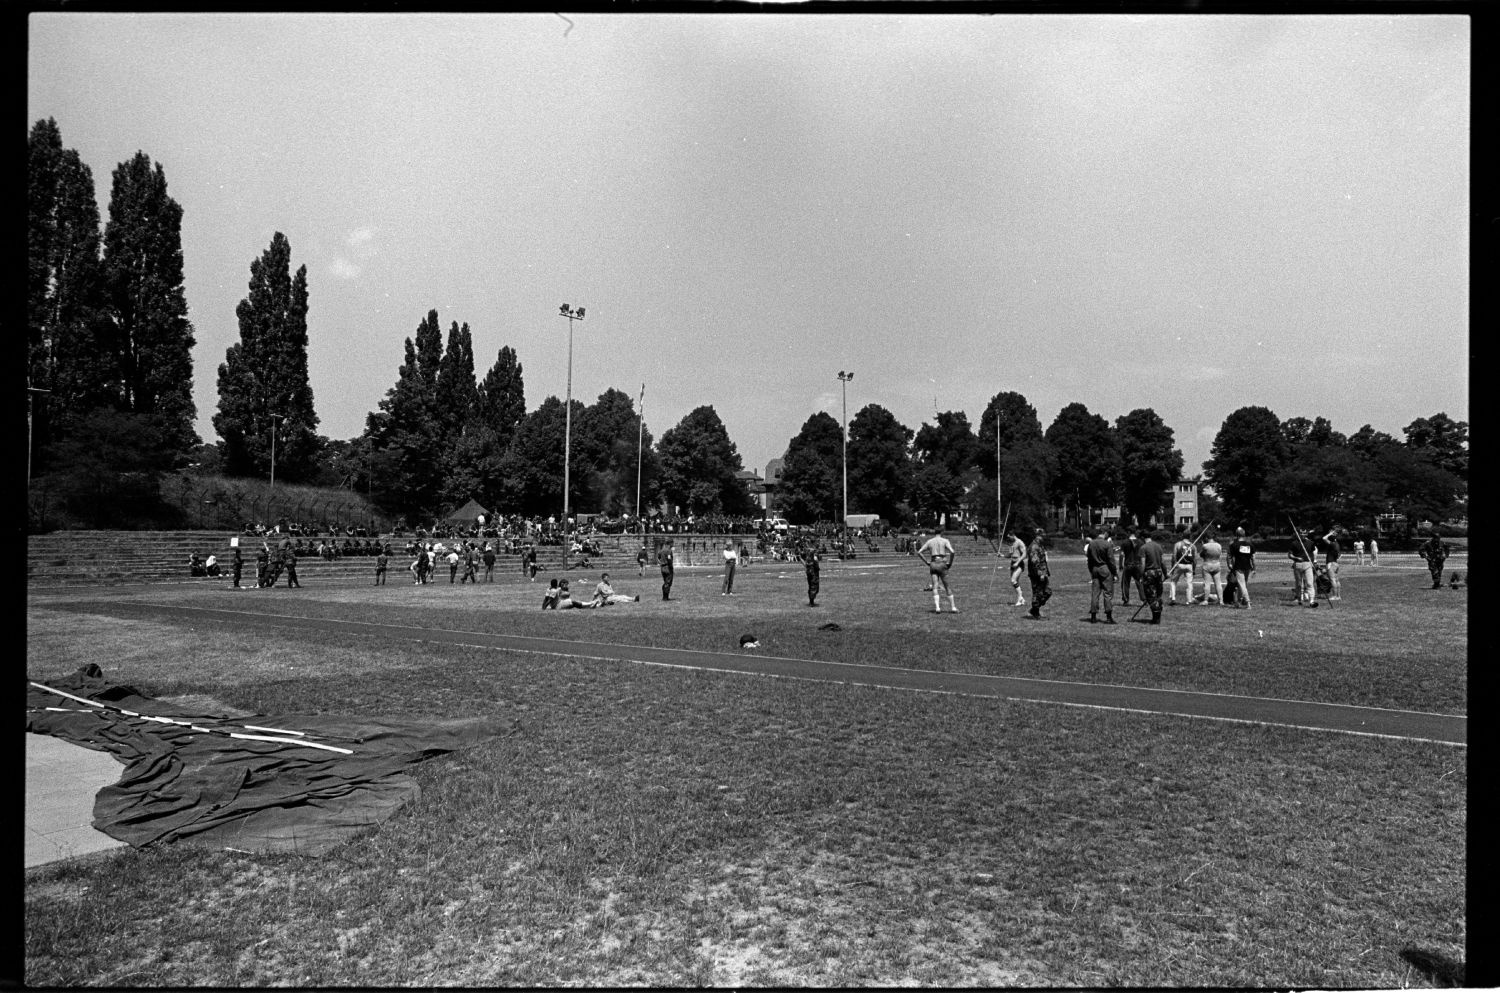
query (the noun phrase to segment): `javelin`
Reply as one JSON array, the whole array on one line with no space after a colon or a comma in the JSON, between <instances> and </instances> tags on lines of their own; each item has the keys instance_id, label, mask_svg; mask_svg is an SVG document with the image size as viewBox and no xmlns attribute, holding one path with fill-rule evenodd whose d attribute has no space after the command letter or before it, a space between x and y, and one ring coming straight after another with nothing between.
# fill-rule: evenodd
<instances>
[{"instance_id":1,"label":"javelin","mask_svg":"<svg viewBox=\"0 0 1500 993\"><path fill-rule=\"evenodd\" d=\"M995 569L992 573L987 596L992 594L994 578L1000 567L1000 559L1002 552L1003 541L1010 514L1008 511L1002 520L996 544L997 564Z\"/></svg>"},{"instance_id":2,"label":"javelin","mask_svg":"<svg viewBox=\"0 0 1500 993\"><path fill-rule=\"evenodd\" d=\"M1217 521L1211 520L1198 534L1192 541L1192 545L1196 547L1197 543L1202 537ZM1168 573L1174 572L1180 563L1187 557L1187 552L1183 555L1178 557L1173 563L1171 568ZM1133 622L1142 610L1148 603L1144 599L1130 619ZM1191 593L1191 585L1189 591Z\"/></svg>"}]
</instances>

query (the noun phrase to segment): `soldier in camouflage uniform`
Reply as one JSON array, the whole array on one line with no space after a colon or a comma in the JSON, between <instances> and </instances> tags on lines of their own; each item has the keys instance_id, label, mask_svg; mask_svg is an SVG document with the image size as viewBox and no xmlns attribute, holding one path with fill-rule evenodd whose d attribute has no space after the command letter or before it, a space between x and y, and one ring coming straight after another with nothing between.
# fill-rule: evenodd
<instances>
[{"instance_id":1,"label":"soldier in camouflage uniform","mask_svg":"<svg viewBox=\"0 0 1500 993\"><path fill-rule=\"evenodd\" d=\"M820 589L820 562L817 550L816 539L811 542L804 544L800 557L804 565L806 574L809 606L816 607L815 601Z\"/></svg>"},{"instance_id":2,"label":"soldier in camouflage uniform","mask_svg":"<svg viewBox=\"0 0 1500 993\"><path fill-rule=\"evenodd\" d=\"M1435 529L1430 539L1418 547L1418 554L1426 561L1432 580L1432 590L1441 588L1444 563L1448 555L1448 549Z\"/></svg>"},{"instance_id":3,"label":"soldier in camouflage uniform","mask_svg":"<svg viewBox=\"0 0 1500 993\"><path fill-rule=\"evenodd\" d=\"M1140 549L1140 561L1142 568L1141 591L1145 604L1149 606L1152 615L1150 623L1160 625L1162 612L1162 597L1163 585L1166 573L1162 549L1148 531Z\"/></svg>"},{"instance_id":4,"label":"soldier in camouflage uniform","mask_svg":"<svg viewBox=\"0 0 1500 993\"><path fill-rule=\"evenodd\" d=\"M1030 619L1040 619L1040 609L1050 598L1050 572L1046 550L1043 544L1045 533L1044 529L1038 528L1028 550L1027 559L1029 579L1033 595L1031 607L1027 615Z\"/></svg>"}]
</instances>

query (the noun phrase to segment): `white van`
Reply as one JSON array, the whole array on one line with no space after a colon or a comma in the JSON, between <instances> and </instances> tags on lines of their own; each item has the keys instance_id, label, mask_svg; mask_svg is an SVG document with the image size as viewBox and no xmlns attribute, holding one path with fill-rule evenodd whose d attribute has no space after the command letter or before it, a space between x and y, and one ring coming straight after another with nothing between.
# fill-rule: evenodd
<instances>
[{"instance_id":1,"label":"white van","mask_svg":"<svg viewBox=\"0 0 1500 993\"><path fill-rule=\"evenodd\" d=\"M789 524L784 518L778 517L766 518L765 524L771 529L780 532L785 532L789 529Z\"/></svg>"}]
</instances>

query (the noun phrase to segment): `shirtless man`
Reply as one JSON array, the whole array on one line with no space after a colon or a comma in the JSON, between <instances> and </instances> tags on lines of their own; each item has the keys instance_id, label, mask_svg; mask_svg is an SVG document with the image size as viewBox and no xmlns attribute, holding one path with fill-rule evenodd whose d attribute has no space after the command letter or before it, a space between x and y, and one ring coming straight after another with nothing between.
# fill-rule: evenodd
<instances>
[{"instance_id":1,"label":"shirtless man","mask_svg":"<svg viewBox=\"0 0 1500 993\"><path fill-rule=\"evenodd\" d=\"M941 613L940 599L941 593L948 596L951 612L957 612L953 594L947 582L946 575L954 560L955 552L951 543L943 534L943 530L941 526L935 529L933 536L924 543L918 551L918 556L929 566L934 603L934 613Z\"/></svg>"}]
</instances>

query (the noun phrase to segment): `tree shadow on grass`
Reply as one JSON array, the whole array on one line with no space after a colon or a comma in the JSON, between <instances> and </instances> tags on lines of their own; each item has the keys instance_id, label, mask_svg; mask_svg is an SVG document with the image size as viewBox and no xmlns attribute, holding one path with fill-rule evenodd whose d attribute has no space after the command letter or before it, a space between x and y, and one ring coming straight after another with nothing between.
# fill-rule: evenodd
<instances>
[{"instance_id":1,"label":"tree shadow on grass","mask_svg":"<svg viewBox=\"0 0 1500 993\"><path fill-rule=\"evenodd\" d=\"M1399 953L1400 957L1436 985L1442 987L1463 987L1465 983L1465 970L1464 963L1440 954L1409 946Z\"/></svg>"}]
</instances>

